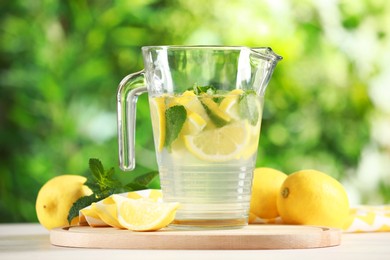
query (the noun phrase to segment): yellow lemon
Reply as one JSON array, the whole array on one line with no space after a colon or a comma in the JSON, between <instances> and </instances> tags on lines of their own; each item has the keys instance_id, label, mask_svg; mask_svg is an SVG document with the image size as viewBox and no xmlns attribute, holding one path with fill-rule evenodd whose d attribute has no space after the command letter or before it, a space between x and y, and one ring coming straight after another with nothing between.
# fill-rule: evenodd
<instances>
[{"instance_id":1,"label":"yellow lemon","mask_svg":"<svg viewBox=\"0 0 390 260\"><path fill-rule=\"evenodd\" d=\"M278 217L279 215L277 208L277 198L281 187L284 181L288 176L284 173L275 169L263 167L261 168L256 168L254 172L253 182L252 187L252 193L250 205L250 213L260 218L267 219Z\"/></svg>"},{"instance_id":2,"label":"yellow lemon","mask_svg":"<svg viewBox=\"0 0 390 260\"><path fill-rule=\"evenodd\" d=\"M110 196L98 203L93 203L91 204L91 208L98 216L101 220L110 226L118 228L124 228L119 222L117 219L117 209L114 201L111 196Z\"/></svg>"},{"instance_id":3,"label":"yellow lemon","mask_svg":"<svg viewBox=\"0 0 390 260\"><path fill-rule=\"evenodd\" d=\"M192 112L195 113L200 116L206 124L210 120L205 109L195 93L192 91L185 91L182 95L171 98L170 97L170 102L174 104L178 104L184 106L188 112Z\"/></svg>"},{"instance_id":4,"label":"yellow lemon","mask_svg":"<svg viewBox=\"0 0 390 260\"><path fill-rule=\"evenodd\" d=\"M119 195L113 195L112 197L116 204L117 208L117 218L120 224L124 227L130 230L137 231L152 231L160 229L165 227L173 221L176 213L177 208L179 207L179 203L170 203L158 202L148 199L132 199L123 197Z\"/></svg>"},{"instance_id":5,"label":"yellow lemon","mask_svg":"<svg viewBox=\"0 0 390 260\"><path fill-rule=\"evenodd\" d=\"M250 224L255 222L257 217L256 215L255 215L251 212L249 212L248 219L248 223Z\"/></svg>"},{"instance_id":6,"label":"yellow lemon","mask_svg":"<svg viewBox=\"0 0 390 260\"><path fill-rule=\"evenodd\" d=\"M260 134L260 123L259 123L255 126L250 125L250 130L251 128L250 135L250 139L248 145L245 149L245 150L241 156L242 156L242 158L246 160L255 154L258 150L258 146Z\"/></svg>"},{"instance_id":7,"label":"yellow lemon","mask_svg":"<svg viewBox=\"0 0 390 260\"><path fill-rule=\"evenodd\" d=\"M69 224L67 218L69 211L74 202L81 197L92 194L92 192L88 187L84 185L86 178L78 175L61 175L51 179L42 186L38 193L36 201L36 211L39 222L47 229L51 229L57 227L68 226ZM74 217L71 224L73 225L78 223L78 217Z\"/></svg>"},{"instance_id":8,"label":"yellow lemon","mask_svg":"<svg viewBox=\"0 0 390 260\"><path fill-rule=\"evenodd\" d=\"M248 147L244 150L242 154L238 155L241 157L245 160L249 159L250 157L256 155L254 154L258 151L258 147L259 135L255 136L251 136Z\"/></svg>"},{"instance_id":9,"label":"yellow lemon","mask_svg":"<svg viewBox=\"0 0 390 260\"><path fill-rule=\"evenodd\" d=\"M203 95L201 99L202 104L207 108L208 112L210 117L213 116L215 120L218 120L224 123L230 122L231 121L231 117L221 109L219 105L214 101L212 96L204 95Z\"/></svg>"},{"instance_id":10,"label":"yellow lemon","mask_svg":"<svg viewBox=\"0 0 390 260\"><path fill-rule=\"evenodd\" d=\"M239 97L245 92L241 89L237 89L230 91L224 98L219 105L219 108L226 114L231 118L235 120L239 120L240 118L239 114L238 105Z\"/></svg>"},{"instance_id":11,"label":"yellow lemon","mask_svg":"<svg viewBox=\"0 0 390 260\"><path fill-rule=\"evenodd\" d=\"M106 226L106 224L102 222L98 214L94 208L92 208L92 205L91 205L84 208L79 211L79 218L78 225L89 225L95 227L102 226Z\"/></svg>"},{"instance_id":12,"label":"yellow lemon","mask_svg":"<svg viewBox=\"0 0 390 260\"><path fill-rule=\"evenodd\" d=\"M165 130L166 125L165 114L165 97L153 97L155 98L150 98L150 106L151 120L153 125L153 129L154 139L156 142L156 148L160 151L163 149L165 140L166 133Z\"/></svg>"},{"instance_id":13,"label":"yellow lemon","mask_svg":"<svg viewBox=\"0 0 390 260\"><path fill-rule=\"evenodd\" d=\"M242 153L247 148L250 136L250 127L247 121L238 121L238 122L226 125L220 128L205 130L195 135L184 135L186 148L194 155L200 159L207 161L222 162L230 160L235 158L239 158Z\"/></svg>"},{"instance_id":14,"label":"yellow lemon","mask_svg":"<svg viewBox=\"0 0 390 260\"><path fill-rule=\"evenodd\" d=\"M98 216L102 221L110 226L118 228L126 228L120 224L118 220L117 207L112 195L96 203L92 203L91 208ZM162 198L162 194L160 190L150 190L150 192L147 199L151 201L157 201ZM128 199L139 199L144 198L136 192L130 192L126 194Z\"/></svg>"},{"instance_id":15,"label":"yellow lemon","mask_svg":"<svg viewBox=\"0 0 390 260\"><path fill-rule=\"evenodd\" d=\"M194 112L188 112L186 120L181 131L180 131L179 135L176 140L173 141L171 146L172 154L175 158L180 158L183 156L183 152L185 148L184 137L186 135L195 135L202 131L206 126L207 124L201 116Z\"/></svg>"},{"instance_id":16,"label":"yellow lemon","mask_svg":"<svg viewBox=\"0 0 390 260\"><path fill-rule=\"evenodd\" d=\"M196 134L200 132L204 129L207 124L207 122L198 114L194 112L190 112L187 114L187 118L183 127L183 130L181 131L183 135L187 135L189 134L191 135Z\"/></svg>"},{"instance_id":17,"label":"yellow lemon","mask_svg":"<svg viewBox=\"0 0 390 260\"><path fill-rule=\"evenodd\" d=\"M337 180L326 174L315 170L301 170L288 176L284 182L280 190L277 201L278 210L284 223L291 224L313 225L333 227L338 228L342 228L349 215L349 203L347 194L343 186Z\"/></svg>"},{"instance_id":18,"label":"yellow lemon","mask_svg":"<svg viewBox=\"0 0 390 260\"><path fill-rule=\"evenodd\" d=\"M118 222L117 206L113 198L113 195L110 196L97 202L92 203L91 205L84 208L80 210L79 223L81 225L85 225L87 224L94 227L105 226L110 226L121 229L125 228ZM148 189L150 190L135 191L119 194L115 194L115 196L122 196L126 198L133 199L137 199L146 198L151 201L162 201L162 194L161 190Z\"/></svg>"}]
</instances>

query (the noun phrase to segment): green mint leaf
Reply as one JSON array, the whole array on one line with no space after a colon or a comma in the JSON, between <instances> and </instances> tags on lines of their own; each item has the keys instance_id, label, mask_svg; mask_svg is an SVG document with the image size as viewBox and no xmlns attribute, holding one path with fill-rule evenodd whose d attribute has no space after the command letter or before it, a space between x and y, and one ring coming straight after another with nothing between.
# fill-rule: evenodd
<instances>
[{"instance_id":1,"label":"green mint leaf","mask_svg":"<svg viewBox=\"0 0 390 260\"><path fill-rule=\"evenodd\" d=\"M129 183L124 187L129 191L135 191L140 190L147 189L147 186L138 184L136 183Z\"/></svg>"},{"instance_id":2,"label":"green mint leaf","mask_svg":"<svg viewBox=\"0 0 390 260\"><path fill-rule=\"evenodd\" d=\"M106 192L111 189L118 189L122 188L122 184L116 179L114 175L115 171L114 167L112 167L108 170L107 171L105 170L103 165L99 159L91 158L89 161L89 167L95 182L96 182L96 185L90 184L92 185L92 190L96 190L96 186L97 184L99 186L98 191L102 192Z\"/></svg>"},{"instance_id":3,"label":"green mint leaf","mask_svg":"<svg viewBox=\"0 0 390 260\"><path fill-rule=\"evenodd\" d=\"M156 171L150 172L140 175L134 179L131 183L124 185L115 177L115 169L113 167L108 170L104 169L103 165L99 159L91 158L89 161L89 166L91 173L86 176L87 180L84 184L92 190L92 195L81 197L75 202L73 204L68 213L68 222L71 223L71 220L79 215L79 211L95 202L102 200L114 194L145 189L147 189L150 182L159 174ZM169 117L173 116L172 120L177 120L185 122L186 115L186 111L184 110L185 115L184 120L182 118L181 120L183 112L179 109L180 112L171 112L180 114L177 119L176 116L170 115Z\"/></svg>"},{"instance_id":4,"label":"green mint leaf","mask_svg":"<svg viewBox=\"0 0 390 260\"><path fill-rule=\"evenodd\" d=\"M109 168L111 169L105 171L104 174L104 185L105 187L116 188L120 188L122 185L119 180L118 180L114 174L115 174L115 170L114 167Z\"/></svg>"},{"instance_id":5,"label":"green mint leaf","mask_svg":"<svg viewBox=\"0 0 390 260\"><path fill-rule=\"evenodd\" d=\"M100 185L97 184L95 180L91 179L88 175L87 177L87 181L83 184L89 187L87 188L90 188L93 193L99 193L101 192Z\"/></svg>"},{"instance_id":6,"label":"green mint leaf","mask_svg":"<svg viewBox=\"0 0 390 260\"><path fill-rule=\"evenodd\" d=\"M223 96L215 96L214 98L213 96L213 101L217 103L218 104L220 104L224 98Z\"/></svg>"},{"instance_id":7,"label":"green mint leaf","mask_svg":"<svg viewBox=\"0 0 390 260\"><path fill-rule=\"evenodd\" d=\"M104 172L106 173L104 174L106 178L110 178L114 177L115 170L114 167L112 167L108 170Z\"/></svg>"},{"instance_id":8,"label":"green mint leaf","mask_svg":"<svg viewBox=\"0 0 390 260\"><path fill-rule=\"evenodd\" d=\"M204 108L207 114L213 123L219 128L225 126L228 122L219 116L215 113L214 113L213 109L210 108L206 103L207 100L200 100L202 105ZM210 107L212 105L214 105L209 103Z\"/></svg>"},{"instance_id":9,"label":"green mint leaf","mask_svg":"<svg viewBox=\"0 0 390 260\"><path fill-rule=\"evenodd\" d=\"M89 167L91 172L93 176L97 181L102 181L100 180L104 179L105 171L104 173L104 168L100 160L95 158L91 158L90 160L89 158Z\"/></svg>"},{"instance_id":10,"label":"green mint leaf","mask_svg":"<svg viewBox=\"0 0 390 260\"><path fill-rule=\"evenodd\" d=\"M67 219L69 224L70 224L73 218L79 216L79 211L84 208L90 205L94 202L96 202L100 200L101 199L94 194L92 194L92 195L80 197L79 199L75 201L69 211Z\"/></svg>"},{"instance_id":11,"label":"green mint leaf","mask_svg":"<svg viewBox=\"0 0 390 260\"><path fill-rule=\"evenodd\" d=\"M257 102L258 97L254 91L248 91L244 93L244 94L240 96L239 101L239 113L242 119L247 119L252 125L256 125L259 119L259 114Z\"/></svg>"},{"instance_id":12,"label":"green mint leaf","mask_svg":"<svg viewBox=\"0 0 390 260\"><path fill-rule=\"evenodd\" d=\"M139 176L135 178L133 182L138 184L146 186L152 182L155 177L159 175L159 172L155 171L152 171Z\"/></svg>"},{"instance_id":13,"label":"green mint leaf","mask_svg":"<svg viewBox=\"0 0 390 260\"><path fill-rule=\"evenodd\" d=\"M185 108L181 105L176 105L169 108L165 111L166 123L166 135L165 146L170 150L171 145L173 142L178 136L182 128L187 117L187 113Z\"/></svg>"},{"instance_id":14,"label":"green mint leaf","mask_svg":"<svg viewBox=\"0 0 390 260\"><path fill-rule=\"evenodd\" d=\"M212 85L200 86L194 83L193 90L196 95L204 94L203 93L210 95L212 95L216 94L216 88L213 86Z\"/></svg>"},{"instance_id":15,"label":"green mint leaf","mask_svg":"<svg viewBox=\"0 0 390 260\"><path fill-rule=\"evenodd\" d=\"M125 188L128 190L136 191L137 190L147 189L148 187L148 186L159 173L157 171L153 171L137 176L132 182L125 185Z\"/></svg>"}]
</instances>

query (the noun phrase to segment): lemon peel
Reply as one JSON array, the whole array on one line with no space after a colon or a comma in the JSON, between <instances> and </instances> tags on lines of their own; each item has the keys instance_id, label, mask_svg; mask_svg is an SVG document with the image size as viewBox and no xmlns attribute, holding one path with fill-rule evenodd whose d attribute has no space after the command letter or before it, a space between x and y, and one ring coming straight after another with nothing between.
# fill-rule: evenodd
<instances>
[{"instance_id":1,"label":"lemon peel","mask_svg":"<svg viewBox=\"0 0 390 260\"><path fill-rule=\"evenodd\" d=\"M84 185L87 179L85 177L77 175L60 175L51 179L41 187L38 193L36 201L36 211L39 222L47 229L50 229L69 225L67 218L70 209L75 201L81 197L90 195L92 192L88 187ZM78 218L72 218L71 225L77 224Z\"/></svg>"},{"instance_id":2,"label":"lemon peel","mask_svg":"<svg viewBox=\"0 0 390 260\"><path fill-rule=\"evenodd\" d=\"M158 97L150 98L149 104L150 103L151 120L154 125L154 140L156 140L156 146L159 152L163 149L166 136L166 132L165 127L166 123L165 116L165 97L161 96L162 97Z\"/></svg>"},{"instance_id":3,"label":"lemon peel","mask_svg":"<svg viewBox=\"0 0 390 260\"><path fill-rule=\"evenodd\" d=\"M341 183L332 177L322 172L315 170L310 169L303 170L290 174L286 179L281 187L277 202L278 211L284 223L289 224L317 225L338 228L342 228L349 216L349 202L347 193Z\"/></svg>"},{"instance_id":4,"label":"lemon peel","mask_svg":"<svg viewBox=\"0 0 390 260\"><path fill-rule=\"evenodd\" d=\"M279 213L277 209L277 200L279 193L281 187L284 181L288 176L284 173L275 169L267 167L261 167L255 169L253 178L252 187L252 192L250 204L250 212L257 217L264 219L269 219L278 217Z\"/></svg>"}]
</instances>

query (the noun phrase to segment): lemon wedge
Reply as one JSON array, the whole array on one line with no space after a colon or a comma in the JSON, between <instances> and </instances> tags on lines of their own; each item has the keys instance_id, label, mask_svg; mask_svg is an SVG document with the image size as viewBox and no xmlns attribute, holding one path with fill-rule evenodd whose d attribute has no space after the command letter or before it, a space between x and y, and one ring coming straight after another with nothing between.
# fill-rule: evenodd
<instances>
[{"instance_id":1,"label":"lemon wedge","mask_svg":"<svg viewBox=\"0 0 390 260\"><path fill-rule=\"evenodd\" d=\"M226 96L221 102L219 106L220 109L231 118L235 120L239 120L240 119L238 110L238 106L239 96L243 94L245 92L241 89L235 89L231 91L226 95Z\"/></svg>"},{"instance_id":2,"label":"lemon wedge","mask_svg":"<svg viewBox=\"0 0 390 260\"><path fill-rule=\"evenodd\" d=\"M251 129L247 120L242 121L238 121L219 128L203 131L195 135L188 135L184 136L185 141L185 145L190 152L198 158L202 160L216 162L223 162L239 158L248 146L250 138L250 133Z\"/></svg>"},{"instance_id":3,"label":"lemon wedge","mask_svg":"<svg viewBox=\"0 0 390 260\"><path fill-rule=\"evenodd\" d=\"M179 203L171 203L157 202L152 200L146 199L132 199L123 197L119 195L113 195L112 197L115 202L117 209L117 218L120 224L124 227L130 230L137 231L153 231L158 230L165 227L173 221L176 213L177 208L179 207Z\"/></svg>"},{"instance_id":4,"label":"lemon wedge","mask_svg":"<svg viewBox=\"0 0 390 260\"><path fill-rule=\"evenodd\" d=\"M95 211L99 218L108 225L113 227L120 228L124 228L119 222L117 219L117 209L114 201L111 197L107 197L100 203L92 203L91 206L91 210Z\"/></svg>"},{"instance_id":5,"label":"lemon wedge","mask_svg":"<svg viewBox=\"0 0 390 260\"><path fill-rule=\"evenodd\" d=\"M222 125L231 121L231 117L224 112L219 106L212 98L213 97L205 96L201 98L201 102L206 106L209 114L209 117L213 117L214 119L214 123L218 123L219 121Z\"/></svg>"},{"instance_id":6,"label":"lemon wedge","mask_svg":"<svg viewBox=\"0 0 390 260\"><path fill-rule=\"evenodd\" d=\"M166 123L165 116L165 97L153 97L155 98L150 98L150 102L149 100L150 105L151 121L154 126L154 130L153 135L154 133L154 139L156 142L156 146L159 152L163 149L166 135L165 128Z\"/></svg>"},{"instance_id":7,"label":"lemon wedge","mask_svg":"<svg viewBox=\"0 0 390 260\"><path fill-rule=\"evenodd\" d=\"M198 114L194 112L190 112L187 117L187 119L185 123L184 128L183 134L187 135L188 134L192 135L200 132L204 129L207 124L207 122Z\"/></svg>"},{"instance_id":8,"label":"lemon wedge","mask_svg":"<svg viewBox=\"0 0 390 260\"><path fill-rule=\"evenodd\" d=\"M195 113L199 115L206 123L209 121L209 117L205 109L195 93L192 91L186 91L180 96L178 96L174 98L173 102L184 106L185 107L187 111Z\"/></svg>"}]
</instances>

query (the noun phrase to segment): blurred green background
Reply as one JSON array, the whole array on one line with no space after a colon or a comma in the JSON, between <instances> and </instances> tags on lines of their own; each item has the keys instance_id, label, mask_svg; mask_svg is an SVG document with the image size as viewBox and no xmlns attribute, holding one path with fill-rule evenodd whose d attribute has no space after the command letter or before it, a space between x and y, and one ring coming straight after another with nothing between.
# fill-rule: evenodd
<instances>
[{"instance_id":1,"label":"blurred green background","mask_svg":"<svg viewBox=\"0 0 390 260\"><path fill-rule=\"evenodd\" d=\"M239 1L211 0L117 0L72 0L66 1L52 0L30 1L0 1L0 222L14 222L37 221L35 213L35 199L39 189L50 178L62 174L85 174L88 170L88 159L94 157L100 159L106 167L115 166L118 177L126 181L141 173L157 169L146 95L141 97L138 103L136 147L137 167L134 174L123 173L118 169L116 114L116 95L118 83L127 74L140 70L143 66L140 47L146 45L214 44L221 45L269 46L285 58L277 67L267 90L257 165L277 168L287 173L306 168L313 168L326 172L341 181L347 189L352 204L378 204L390 202L390 29L390 1L384 0L339 1L315 0L245 0Z\"/></svg>"}]
</instances>

